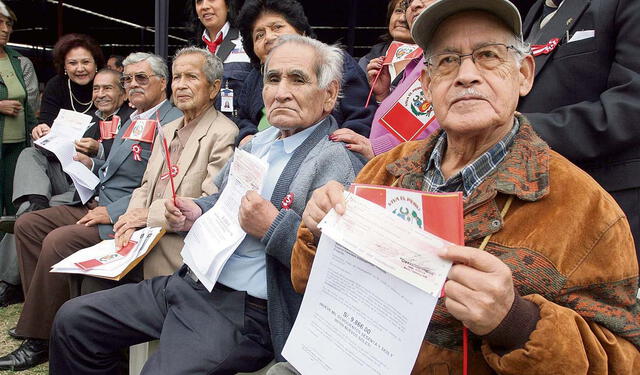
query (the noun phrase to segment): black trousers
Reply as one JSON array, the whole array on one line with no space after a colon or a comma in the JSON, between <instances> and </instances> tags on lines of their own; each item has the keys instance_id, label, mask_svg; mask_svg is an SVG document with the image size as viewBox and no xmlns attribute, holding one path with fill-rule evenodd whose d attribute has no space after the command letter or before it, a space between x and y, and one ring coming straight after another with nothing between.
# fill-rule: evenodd
<instances>
[{"instance_id":1,"label":"black trousers","mask_svg":"<svg viewBox=\"0 0 640 375\"><path fill-rule=\"evenodd\" d=\"M65 303L58 312L52 329L50 345L50 375L71 375L118 374L121 349L139 343L160 338L159 348L149 359L143 369L142 374L191 374L231 374L256 371L265 366L273 357L265 304L256 303L254 299L243 292L215 287L211 294L200 283L192 280L185 266L171 276L159 277L75 298Z\"/></svg>"}]
</instances>

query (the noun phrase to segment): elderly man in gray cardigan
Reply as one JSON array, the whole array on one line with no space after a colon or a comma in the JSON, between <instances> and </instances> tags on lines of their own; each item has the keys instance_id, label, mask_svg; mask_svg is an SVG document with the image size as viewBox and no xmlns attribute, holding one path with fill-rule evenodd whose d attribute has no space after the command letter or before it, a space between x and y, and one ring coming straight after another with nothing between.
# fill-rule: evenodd
<instances>
[{"instance_id":1,"label":"elderly man in gray cardigan","mask_svg":"<svg viewBox=\"0 0 640 375\"><path fill-rule=\"evenodd\" d=\"M267 118L272 127L258 134L243 149L269 163L262 191L249 191L242 199L238 217L240 226L248 234L225 264L210 294L186 264L175 274L80 297L67 302L58 313L52 332L50 359L50 374L117 374L119 349L141 342L161 337L159 350L146 364L142 374L208 373L215 374L256 371L274 358L282 362L281 351L296 317L302 297L293 290L290 275L290 258L302 212L313 191L330 180L336 180L348 185L362 166L362 161L343 144L330 141L329 136L339 126L330 114L337 100L342 72L342 55L339 49L309 38L295 35L280 38L265 63L263 95ZM196 219L213 207L226 185L230 167L228 163L215 181L220 193L196 200L178 198L175 204L167 200L167 221L174 232L188 231Z\"/></svg>"}]
</instances>

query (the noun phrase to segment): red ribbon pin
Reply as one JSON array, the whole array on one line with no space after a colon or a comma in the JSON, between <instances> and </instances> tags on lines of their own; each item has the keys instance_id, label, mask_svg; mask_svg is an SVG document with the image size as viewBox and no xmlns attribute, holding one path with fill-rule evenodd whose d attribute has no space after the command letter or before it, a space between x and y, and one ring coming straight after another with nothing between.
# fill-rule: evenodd
<instances>
[{"instance_id":1,"label":"red ribbon pin","mask_svg":"<svg viewBox=\"0 0 640 375\"><path fill-rule=\"evenodd\" d=\"M534 57L536 57L543 54L548 54L552 52L557 46L559 44L560 40L559 38L552 38L547 44L541 45L532 45L531 48L532 53Z\"/></svg>"},{"instance_id":2,"label":"red ribbon pin","mask_svg":"<svg viewBox=\"0 0 640 375\"><path fill-rule=\"evenodd\" d=\"M142 161L141 155L142 147L140 146L141 145L137 143L132 145L133 159L137 161Z\"/></svg>"},{"instance_id":3,"label":"red ribbon pin","mask_svg":"<svg viewBox=\"0 0 640 375\"><path fill-rule=\"evenodd\" d=\"M171 177L176 177L179 172L178 166L176 165L172 165L170 175L171 173ZM169 176L169 172L165 172L167 173L162 174L160 178L162 180L164 180L168 178Z\"/></svg>"},{"instance_id":4,"label":"red ribbon pin","mask_svg":"<svg viewBox=\"0 0 640 375\"><path fill-rule=\"evenodd\" d=\"M290 209L294 200L294 194L292 193L288 193L283 199L281 203L281 207L286 210Z\"/></svg>"}]
</instances>

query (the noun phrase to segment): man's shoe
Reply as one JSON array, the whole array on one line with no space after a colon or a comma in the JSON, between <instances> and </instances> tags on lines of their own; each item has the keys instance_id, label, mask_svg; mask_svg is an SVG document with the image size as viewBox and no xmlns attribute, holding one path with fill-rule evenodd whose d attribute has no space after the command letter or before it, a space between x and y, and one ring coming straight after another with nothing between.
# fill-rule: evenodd
<instances>
[{"instance_id":1,"label":"man's shoe","mask_svg":"<svg viewBox=\"0 0 640 375\"><path fill-rule=\"evenodd\" d=\"M1 216L0 219L0 232L10 233L14 233L14 227L17 217L15 216Z\"/></svg>"},{"instance_id":2,"label":"man's shoe","mask_svg":"<svg viewBox=\"0 0 640 375\"><path fill-rule=\"evenodd\" d=\"M19 347L11 353L0 358L0 370L7 370L20 371L29 369L43 363L47 362L48 358L48 340L34 339L26 339Z\"/></svg>"},{"instance_id":3,"label":"man's shoe","mask_svg":"<svg viewBox=\"0 0 640 375\"><path fill-rule=\"evenodd\" d=\"M8 335L14 339L19 340L24 340L28 338L24 336L18 334L15 326L7 331Z\"/></svg>"},{"instance_id":4,"label":"man's shoe","mask_svg":"<svg viewBox=\"0 0 640 375\"><path fill-rule=\"evenodd\" d=\"M14 285L7 283L3 281L0 281L0 307L6 307L6 306L24 301L23 291L20 285Z\"/></svg>"}]
</instances>

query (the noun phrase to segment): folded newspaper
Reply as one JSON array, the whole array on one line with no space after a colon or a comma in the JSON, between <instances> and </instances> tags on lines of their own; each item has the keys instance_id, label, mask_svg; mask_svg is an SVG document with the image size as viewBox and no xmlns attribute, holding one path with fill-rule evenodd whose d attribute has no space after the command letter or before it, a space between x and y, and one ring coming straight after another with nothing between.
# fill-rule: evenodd
<instances>
[{"instance_id":1,"label":"folded newspaper","mask_svg":"<svg viewBox=\"0 0 640 375\"><path fill-rule=\"evenodd\" d=\"M155 245L164 234L165 230L160 227L147 227L134 232L128 244L120 249L115 249L115 240L105 240L93 246L78 251L53 266L50 272L61 273L69 273L80 274L109 279L119 280L123 277L141 261Z\"/></svg>"}]
</instances>

